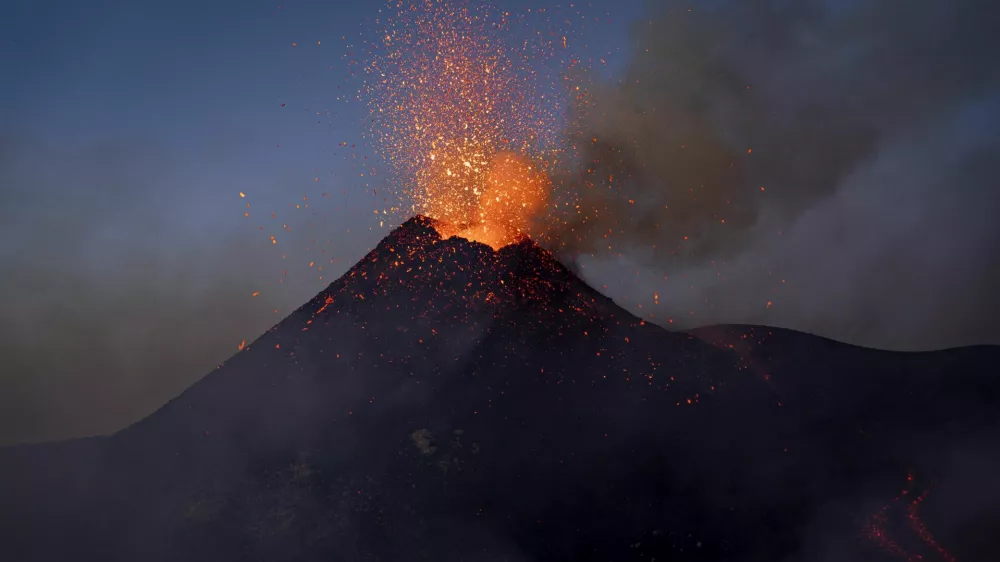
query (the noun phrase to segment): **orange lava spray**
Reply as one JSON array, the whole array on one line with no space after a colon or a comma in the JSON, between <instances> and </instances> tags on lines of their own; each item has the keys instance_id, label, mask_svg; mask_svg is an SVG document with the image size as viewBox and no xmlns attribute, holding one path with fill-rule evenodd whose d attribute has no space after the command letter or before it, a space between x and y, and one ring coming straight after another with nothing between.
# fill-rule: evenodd
<instances>
[{"instance_id":1,"label":"orange lava spray","mask_svg":"<svg viewBox=\"0 0 1000 562\"><path fill-rule=\"evenodd\" d=\"M556 126L556 108L534 97L532 60L524 49L508 49L509 13L497 10L495 6L433 0L401 0L393 3L395 15L387 18L377 53L367 68L368 80L366 85L375 140L399 178L401 198L409 202L411 211L437 219L442 236L460 236L499 248L530 234L532 220L544 211L551 185L545 170L552 162L553 148L542 146Z\"/></svg>"}]
</instances>

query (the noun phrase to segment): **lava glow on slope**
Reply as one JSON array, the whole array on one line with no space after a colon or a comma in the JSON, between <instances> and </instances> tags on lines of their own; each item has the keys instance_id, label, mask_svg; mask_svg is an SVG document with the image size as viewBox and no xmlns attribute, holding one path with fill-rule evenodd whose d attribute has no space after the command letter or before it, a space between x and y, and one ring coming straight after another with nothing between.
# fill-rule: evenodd
<instances>
[{"instance_id":1,"label":"lava glow on slope","mask_svg":"<svg viewBox=\"0 0 1000 562\"><path fill-rule=\"evenodd\" d=\"M545 209L551 185L545 170L553 162L554 151L543 146L548 138L554 138L557 108L534 96L532 61L538 58L525 40L523 48L509 49L511 16L488 3L472 5L466 2L441 0L400 0L391 4L395 13L381 22L384 30L373 59L367 66L366 94L371 105L371 122L378 145L396 172L401 185L401 199L408 201L411 212L435 218L442 237L460 236L498 249L531 234L533 220Z\"/></svg>"}]
</instances>

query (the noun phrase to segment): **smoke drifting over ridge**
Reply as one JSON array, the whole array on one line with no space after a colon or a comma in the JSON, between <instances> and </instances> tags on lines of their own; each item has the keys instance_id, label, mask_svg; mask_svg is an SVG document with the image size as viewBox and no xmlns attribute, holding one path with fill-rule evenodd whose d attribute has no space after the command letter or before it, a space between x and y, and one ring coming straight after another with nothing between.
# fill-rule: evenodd
<instances>
[{"instance_id":1,"label":"smoke drifting over ridge","mask_svg":"<svg viewBox=\"0 0 1000 562\"><path fill-rule=\"evenodd\" d=\"M637 283L654 321L686 326L725 322L754 322L791 327L865 345L912 349L1000 341L1000 330L991 316L1000 306L990 287L1000 285L1000 269L995 265L1000 231L990 209L1000 208L995 163L1000 147L989 131L998 123L999 75L992 69L1000 38L990 31L1000 9L987 1L831 5L817 0L792 3L773 0L764 2L663 3L634 26L630 57L620 82L587 84L578 112L579 131L572 140L580 154L581 170L561 179L581 207L562 213L553 243L566 258L578 257L592 283L608 282L613 298L634 299ZM614 280L624 261L636 278Z\"/></svg>"}]
</instances>

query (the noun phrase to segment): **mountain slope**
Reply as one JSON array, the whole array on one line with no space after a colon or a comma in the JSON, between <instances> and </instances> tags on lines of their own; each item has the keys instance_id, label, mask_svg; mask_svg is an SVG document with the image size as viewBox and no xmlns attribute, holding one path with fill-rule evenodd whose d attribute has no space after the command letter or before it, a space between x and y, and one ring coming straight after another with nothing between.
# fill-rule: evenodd
<instances>
[{"instance_id":1,"label":"mountain slope","mask_svg":"<svg viewBox=\"0 0 1000 562\"><path fill-rule=\"evenodd\" d=\"M920 494L928 485L987 468L998 455L1000 383L994 375L1000 354L992 347L913 355L864 350L801 334L751 327L728 327L677 334L642 322L593 290L529 240L498 251L457 238L442 241L428 219L416 218L401 226L339 280L187 391L141 422L107 438L8 449L0 453L0 555L11 560L577 560L882 560L903 554L946 560L943 544L956 556L996 552L984 527L973 534L933 518L944 512L981 525L997 508L936 503L938 488L920 506L937 538L928 542L905 509L878 510L907 485Z\"/></svg>"}]
</instances>

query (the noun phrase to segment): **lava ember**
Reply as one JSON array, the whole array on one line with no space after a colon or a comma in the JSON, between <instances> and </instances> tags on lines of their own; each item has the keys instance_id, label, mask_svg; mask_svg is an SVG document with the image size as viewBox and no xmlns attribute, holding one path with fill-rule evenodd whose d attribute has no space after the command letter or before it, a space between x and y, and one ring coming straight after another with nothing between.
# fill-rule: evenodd
<instances>
[{"instance_id":1,"label":"lava ember","mask_svg":"<svg viewBox=\"0 0 1000 562\"><path fill-rule=\"evenodd\" d=\"M402 209L434 218L443 237L459 236L499 248L531 234L532 220L544 211L551 185L544 170L552 164L553 150L545 143L555 137L557 107L534 95L534 72L530 63L538 58L530 55L527 40L521 48L507 48L511 38L511 16L489 4L475 5L447 1L416 0L394 2L395 16L385 20L385 29L373 60L367 65L368 81L366 88L371 108L373 131L382 153L396 171Z\"/></svg>"}]
</instances>

